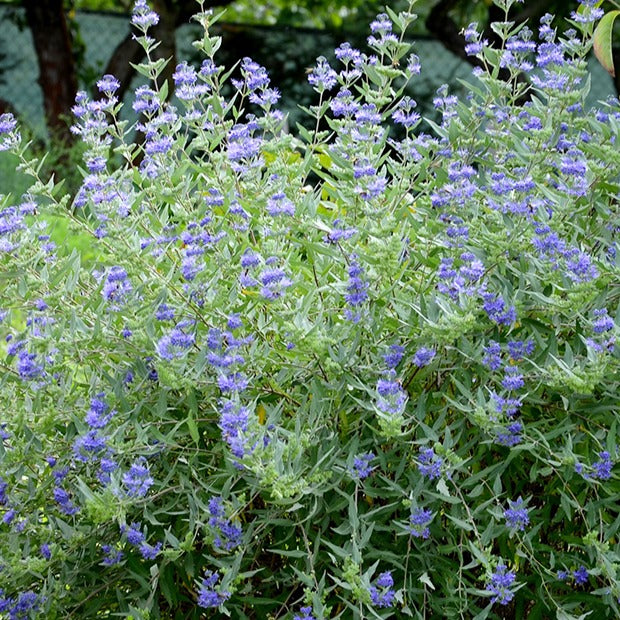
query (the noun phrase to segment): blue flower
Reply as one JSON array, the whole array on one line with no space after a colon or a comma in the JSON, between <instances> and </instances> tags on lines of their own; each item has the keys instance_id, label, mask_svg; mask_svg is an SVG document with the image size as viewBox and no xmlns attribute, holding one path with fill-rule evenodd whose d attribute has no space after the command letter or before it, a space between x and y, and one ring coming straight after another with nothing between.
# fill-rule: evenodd
<instances>
[{"instance_id":1,"label":"blue flower","mask_svg":"<svg viewBox=\"0 0 620 620\"><path fill-rule=\"evenodd\" d=\"M403 389L398 381L396 381L391 378L395 371L391 371L387 379L379 379L376 387L378 395L376 403L377 408L383 413L395 416L400 415L403 411L408 400L407 394Z\"/></svg>"},{"instance_id":2,"label":"blue flower","mask_svg":"<svg viewBox=\"0 0 620 620\"><path fill-rule=\"evenodd\" d=\"M512 391L520 389L524 386L524 379L522 374L517 366L505 366L504 369L504 377L502 380L502 387L507 390Z\"/></svg>"},{"instance_id":3,"label":"blue flower","mask_svg":"<svg viewBox=\"0 0 620 620\"><path fill-rule=\"evenodd\" d=\"M132 290L132 286L128 278L127 272L121 266L114 266L110 268L106 277L102 291L102 295L106 301L111 302L111 308L118 310L123 306Z\"/></svg>"},{"instance_id":4,"label":"blue flower","mask_svg":"<svg viewBox=\"0 0 620 620\"><path fill-rule=\"evenodd\" d=\"M492 594L491 603L498 603L502 605L507 605L514 597L514 593L511 589L516 579L516 574L512 571L509 572L503 561L500 561L495 570L490 576L489 580L486 586L486 590Z\"/></svg>"},{"instance_id":5,"label":"blue flower","mask_svg":"<svg viewBox=\"0 0 620 620\"><path fill-rule=\"evenodd\" d=\"M331 67L324 57L319 57L317 60L317 64L312 70L308 76L308 81L314 88L317 92L321 93L334 87L337 82L337 74Z\"/></svg>"},{"instance_id":6,"label":"blue flower","mask_svg":"<svg viewBox=\"0 0 620 620\"><path fill-rule=\"evenodd\" d=\"M292 620L317 620L312 614L313 610L311 606L305 606L300 609L300 613L294 615Z\"/></svg>"},{"instance_id":7,"label":"blue flower","mask_svg":"<svg viewBox=\"0 0 620 620\"><path fill-rule=\"evenodd\" d=\"M407 529L412 536L427 539L430 535L430 530L428 526L431 522L433 518L433 513L428 509L418 508L413 510L410 516L410 527Z\"/></svg>"},{"instance_id":8,"label":"blue flower","mask_svg":"<svg viewBox=\"0 0 620 620\"><path fill-rule=\"evenodd\" d=\"M431 363L434 358L436 354L436 350L425 347L420 347L416 352L413 359L414 364L419 367L423 367Z\"/></svg>"},{"instance_id":9,"label":"blue flower","mask_svg":"<svg viewBox=\"0 0 620 620\"><path fill-rule=\"evenodd\" d=\"M150 468L148 463L144 457L140 457L133 463L128 471L122 476L122 481L126 488L126 494L131 497L144 497L154 482L153 478L150 475Z\"/></svg>"},{"instance_id":10,"label":"blue flower","mask_svg":"<svg viewBox=\"0 0 620 620\"><path fill-rule=\"evenodd\" d=\"M150 27L158 24L159 20L159 16L148 7L146 0L136 0L132 12L132 16L131 20L132 24L139 28L141 30L145 31Z\"/></svg>"},{"instance_id":11,"label":"blue flower","mask_svg":"<svg viewBox=\"0 0 620 620\"><path fill-rule=\"evenodd\" d=\"M606 451L599 452L600 461L593 463L592 466L593 471L592 473L592 477L601 480L607 480L611 478L611 471L613 467L613 462L612 462L610 453Z\"/></svg>"},{"instance_id":12,"label":"blue flower","mask_svg":"<svg viewBox=\"0 0 620 620\"><path fill-rule=\"evenodd\" d=\"M394 582L390 571L385 572L380 574L373 585L369 588L369 592L372 604L377 607L391 607L393 604L395 592L392 588Z\"/></svg>"},{"instance_id":13,"label":"blue flower","mask_svg":"<svg viewBox=\"0 0 620 620\"><path fill-rule=\"evenodd\" d=\"M509 508L504 511L504 518L505 516L507 526L514 530L519 530L524 531L526 525L528 525L530 521L529 517L528 510L524 505L523 499L519 497L516 501L508 500Z\"/></svg>"},{"instance_id":14,"label":"blue flower","mask_svg":"<svg viewBox=\"0 0 620 620\"><path fill-rule=\"evenodd\" d=\"M216 548L228 551L233 550L241 544L243 532L241 527L235 524L227 517L222 498L217 496L211 498L208 505L210 516L208 523L213 530L214 536L214 543Z\"/></svg>"},{"instance_id":15,"label":"blue flower","mask_svg":"<svg viewBox=\"0 0 620 620\"><path fill-rule=\"evenodd\" d=\"M60 508L65 514L70 515L76 514L80 509L74 505L68 493L62 487L56 486L53 492L53 496L56 502Z\"/></svg>"},{"instance_id":16,"label":"blue flower","mask_svg":"<svg viewBox=\"0 0 620 620\"><path fill-rule=\"evenodd\" d=\"M594 316L596 317L592 324L594 333L600 334L613 329L615 324L613 319L609 317L607 308L600 309L594 310Z\"/></svg>"},{"instance_id":17,"label":"blue flower","mask_svg":"<svg viewBox=\"0 0 620 620\"><path fill-rule=\"evenodd\" d=\"M388 369L392 369L396 368L402 359L404 352L404 347L400 345L395 344L391 345L388 352L384 354L383 358Z\"/></svg>"},{"instance_id":18,"label":"blue flower","mask_svg":"<svg viewBox=\"0 0 620 620\"><path fill-rule=\"evenodd\" d=\"M171 360L183 357L195 342L195 334L183 331L187 326L187 322L180 322L169 333L165 335L158 341L157 348L157 352L162 359Z\"/></svg>"},{"instance_id":19,"label":"blue flower","mask_svg":"<svg viewBox=\"0 0 620 620\"><path fill-rule=\"evenodd\" d=\"M506 307L506 304L502 297L490 293L486 293L482 295L484 300L483 308L491 320L500 325L512 325L516 320L516 311L514 306Z\"/></svg>"},{"instance_id":20,"label":"blue flower","mask_svg":"<svg viewBox=\"0 0 620 620\"><path fill-rule=\"evenodd\" d=\"M491 340L488 345L483 348L485 354L482 360L482 363L491 370L498 370L501 366L501 346L495 341Z\"/></svg>"},{"instance_id":21,"label":"blue flower","mask_svg":"<svg viewBox=\"0 0 620 620\"><path fill-rule=\"evenodd\" d=\"M495 438L495 442L503 446L512 447L521 442L522 438L523 425L518 421L511 423L497 431Z\"/></svg>"},{"instance_id":22,"label":"blue flower","mask_svg":"<svg viewBox=\"0 0 620 620\"><path fill-rule=\"evenodd\" d=\"M441 474L441 468L443 460L440 456L436 455L433 448L425 448L420 451L418 466L420 473L431 480L439 478Z\"/></svg>"},{"instance_id":23,"label":"blue flower","mask_svg":"<svg viewBox=\"0 0 620 620\"><path fill-rule=\"evenodd\" d=\"M100 393L91 399L91 405L85 419L86 423L93 429L100 429L106 426L112 417L117 412L113 411L109 411L109 406L103 399L105 395L104 393Z\"/></svg>"},{"instance_id":24,"label":"blue flower","mask_svg":"<svg viewBox=\"0 0 620 620\"><path fill-rule=\"evenodd\" d=\"M102 546L102 550L105 555L101 563L103 565L108 567L119 563L123 559L124 555L122 551L115 548L110 545L106 544Z\"/></svg>"},{"instance_id":25,"label":"blue flower","mask_svg":"<svg viewBox=\"0 0 620 620\"><path fill-rule=\"evenodd\" d=\"M576 583L582 585L587 583L589 578L589 573L585 566L581 565L579 568L573 571L573 577Z\"/></svg>"},{"instance_id":26,"label":"blue flower","mask_svg":"<svg viewBox=\"0 0 620 620\"><path fill-rule=\"evenodd\" d=\"M219 580L219 573L207 570L201 584L198 594L197 604L201 607L206 608L211 608L218 607L230 597L230 592L218 590L216 590L217 583Z\"/></svg>"},{"instance_id":27,"label":"blue flower","mask_svg":"<svg viewBox=\"0 0 620 620\"><path fill-rule=\"evenodd\" d=\"M360 454L354 457L353 465L349 470L352 477L361 480L367 478L376 467L370 465L371 461L375 458L375 454L369 451L368 453Z\"/></svg>"}]
</instances>

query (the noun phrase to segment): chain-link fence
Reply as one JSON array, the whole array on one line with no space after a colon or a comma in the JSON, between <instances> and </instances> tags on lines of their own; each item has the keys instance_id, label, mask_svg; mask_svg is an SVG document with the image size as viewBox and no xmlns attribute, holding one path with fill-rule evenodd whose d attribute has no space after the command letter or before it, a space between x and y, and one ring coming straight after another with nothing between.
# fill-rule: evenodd
<instances>
[{"instance_id":1,"label":"chain-link fence","mask_svg":"<svg viewBox=\"0 0 620 620\"><path fill-rule=\"evenodd\" d=\"M283 94L282 107L290 113L292 127L300 119L299 104L311 104L313 95L305 80L305 70L313 64L318 56L326 54L341 42L335 34L325 31L232 25L219 25L224 41L220 62L228 66L240 56L249 55L266 65ZM27 124L38 134L45 132L42 95L37 81L39 71L30 31L25 25L20 9L0 4L0 98L9 102ZM75 17L84 46L84 58L81 66L82 88L88 88L104 68L113 50L129 31L129 15L82 12ZM412 94L418 102L422 114L429 112L433 95L440 84L448 83L457 94L462 89L458 79L471 79L471 66L449 52L436 40L421 38L414 41L414 50L420 58L423 72L414 82ZM593 59L590 63L592 88L590 98L592 104L615 94L612 79ZM197 26L187 25L176 30L178 59L191 59L195 52L190 42L199 35ZM131 105L125 105L125 114L131 114ZM9 11L13 11L13 19L8 19Z\"/></svg>"}]
</instances>

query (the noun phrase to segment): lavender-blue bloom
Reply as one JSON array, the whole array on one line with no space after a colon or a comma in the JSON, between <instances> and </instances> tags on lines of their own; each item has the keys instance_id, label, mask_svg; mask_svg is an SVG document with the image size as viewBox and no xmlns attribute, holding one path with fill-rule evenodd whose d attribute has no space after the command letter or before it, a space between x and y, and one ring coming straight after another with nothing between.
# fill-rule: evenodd
<instances>
[{"instance_id":1,"label":"lavender-blue bloom","mask_svg":"<svg viewBox=\"0 0 620 620\"><path fill-rule=\"evenodd\" d=\"M0 152L10 150L19 144L21 140L21 136L17 130L16 132L17 122L12 113L0 114Z\"/></svg>"},{"instance_id":2,"label":"lavender-blue bloom","mask_svg":"<svg viewBox=\"0 0 620 620\"><path fill-rule=\"evenodd\" d=\"M16 509L12 508L5 512L2 518L2 522L6 525L9 525L14 521L18 514Z\"/></svg>"},{"instance_id":3,"label":"lavender-blue bloom","mask_svg":"<svg viewBox=\"0 0 620 620\"><path fill-rule=\"evenodd\" d=\"M369 476L376 467L370 465L371 461L375 458L375 454L371 452L360 454L354 457L353 465L349 471L352 477L359 480L363 480Z\"/></svg>"},{"instance_id":4,"label":"lavender-blue bloom","mask_svg":"<svg viewBox=\"0 0 620 620\"><path fill-rule=\"evenodd\" d=\"M428 526L431 522L433 518L433 513L429 509L417 508L412 511L410 518L410 527L407 529L412 536L427 539L430 535L430 530Z\"/></svg>"},{"instance_id":5,"label":"lavender-blue bloom","mask_svg":"<svg viewBox=\"0 0 620 620\"><path fill-rule=\"evenodd\" d=\"M385 572L380 574L373 585L369 588L369 592L372 604L377 607L383 608L392 607L394 600L395 592L392 588L394 582L390 571Z\"/></svg>"},{"instance_id":6,"label":"lavender-blue bloom","mask_svg":"<svg viewBox=\"0 0 620 620\"><path fill-rule=\"evenodd\" d=\"M175 326L171 332L165 335L158 341L156 349L159 356L166 360L172 360L176 358L184 357L195 341L195 334L183 331L183 328L187 326L185 323L180 323Z\"/></svg>"},{"instance_id":7,"label":"lavender-blue bloom","mask_svg":"<svg viewBox=\"0 0 620 620\"><path fill-rule=\"evenodd\" d=\"M347 286L347 293L345 297L346 302L353 308L359 307L367 300L368 296L367 290L368 288L368 283L362 279L364 271L357 261L357 257L353 256L348 270L349 280ZM357 322L362 317L358 312L354 312L349 309L344 313L348 319Z\"/></svg>"},{"instance_id":8,"label":"lavender-blue bloom","mask_svg":"<svg viewBox=\"0 0 620 620\"><path fill-rule=\"evenodd\" d=\"M609 316L606 308L594 310L594 316L596 317L592 323L594 333L600 334L613 329L615 325L614 320Z\"/></svg>"},{"instance_id":9,"label":"lavender-blue bloom","mask_svg":"<svg viewBox=\"0 0 620 620\"><path fill-rule=\"evenodd\" d=\"M103 544L102 549L103 553L105 554L101 564L107 567L109 567L119 563L123 559L124 555L122 551L115 548L107 544Z\"/></svg>"},{"instance_id":10,"label":"lavender-blue bloom","mask_svg":"<svg viewBox=\"0 0 620 620\"><path fill-rule=\"evenodd\" d=\"M286 196L283 192L278 192L269 198L267 206L267 212L273 217L282 215L291 216L295 215L295 206Z\"/></svg>"},{"instance_id":11,"label":"lavender-blue bloom","mask_svg":"<svg viewBox=\"0 0 620 620\"><path fill-rule=\"evenodd\" d=\"M156 545L151 545L143 541L138 547L140 553L143 559L150 560L154 560L158 556L161 551L162 547L162 543L160 542L156 543Z\"/></svg>"},{"instance_id":12,"label":"lavender-blue bloom","mask_svg":"<svg viewBox=\"0 0 620 620\"><path fill-rule=\"evenodd\" d=\"M114 92L120 88L120 82L113 75L107 74L97 81L97 86L98 90L102 93L110 94Z\"/></svg>"},{"instance_id":13,"label":"lavender-blue bloom","mask_svg":"<svg viewBox=\"0 0 620 620\"><path fill-rule=\"evenodd\" d=\"M418 468L421 474L431 480L436 479L440 477L443 460L440 456L435 453L433 448L422 448L418 458Z\"/></svg>"},{"instance_id":14,"label":"lavender-blue bloom","mask_svg":"<svg viewBox=\"0 0 620 620\"><path fill-rule=\"evenodd\" d=\"M146 0L136 0L133 8L131 21L133 25L144 31L150 27L158 24L159 20L159 16L148 7Z\"/></svg>"},{"instance_id":15,"label":"lavender-blue bloom","mask_svg":"<svg viewBox=\"0 0 620 620\"><path fill-rule=\"evenodd\" d=\"M403 389L398 381L393 380L392 376L395 371L391 371L388 379L379 379L376 387L378 395L376 406L382 412L391 415L399 415L403 412L408 398L407 394Z\"/></svg>"},{"instance_id":16,"label":"lavender-blue bloom","mask_svg":"<svg viewBox=\"0 0 620 620\"><path fill-rule=\"evenodd\" d=\"M108 271L102 291L102 295L104 299L111 303L112 309L119 309L126 301L133 288L128 278L127 272L121 266L113 266Z\"/></svg>"},{"instance_id":17,"label":"lavender-blue bloom","mask_svg":"<svg viewBox=\"0 0 620 620\"><path fill-rule=\"evenodd\" d=\"M509 507L504 512L504 517L506 520L506 525L512 529L524 531L526 525L529 525L530 520L528 510L525 506L522 498L519 498L514 501L508 500Z\"/></svg>"},{"instance_id":18,"label":"lavender-blue bloom","mask_svg":"<svg viewBox=\"0 0 620 620\"><path fill-rule=\"evenodd\" d=\"M598 461L592 464L592 477L601 480L607 480L611 478L613 465L609 451L601 451L599 454L600 461Z\"/></svg>"},{"instance_id":19,"label":"lavender-blue bloom","mask_svg":"<svg viewBox=\"0 0 620 620\"><path fill-rule=\"evenodd\" d=\"M329 105L334 117L351 117L356 114L360 106L354 99L350 90L342 88L335 97L331 99Z\"/></svg>"},{"instance_id":20,"label":"lavender-blue bloom","mask_svg":"<svg viewBox=\"0 0 620 620\"><path fill-rule=\"evenodd\" d=\"M499 343L493 340L489 342L489 345L483 348L485 354L482 360L482 363L491 370L498 370L501 366L502 363L501 358L501 347Z\"/></svg>"},{"instance_id":21,"label":"lavender-blue bloom","mask_svg":"<svg viewBox=\"0 0 620 620\"><path fill-rule=\"evenodd\" d=\"M286 289L292 285L293 283L284 270L280 268L267 268L261 272L259 278L262 285L261 294L264 298L271 301L277 299L283 295Z\"/></svg>"},{"instance_id":22,"label":"lavender-blue bloom","mask_svg":"<svg viewBox=\"0 0 620 620\"><path fill-rule=\"evenodd\" d=\"M229 445L235 457L242 458L245 453L245 448L247 441L245 434L247 432L249 423L249 410L245 407L231 400L226 400L221 403L219 427L222 433L223 438Z\"/></svg>"},{"instance_id":23,"label":"lavender-blue bloom","mask_svg":"<svg viewBox=\"0 0 620 620\"><path fill-rule=\"evenodd\" d=\"M98 429L92 429L85 434L76 438L73 444L73 452L76 459L83 462L87 462L93 458L98 453L104 450L107 446L107 437L101 434Z\"/></svg>"},{"instance_id":24,"label":"lavender-blue bloom","mask_svg":"<svg viewBox=\"0 0 620 620\"><path fill-rule=\"evenodd\" d=\"M219 573L207 570L201 584L198 594L197 604L201 607L206 608L211 608L218 607L226 601L230 597L230 593L226 591L216 590L217 584L219 580Z\"/></svg>"},{"instance_id":25,"label":"lavender-blue bloom","mask_svg":"<svg viewBox=\"0 0 620 620\"><path fill-rule=\"evenodd\" d=\"M575 283L579 283L592 281L598 277L598 271L595 265L593 265L591 257L587 254L576 249L574 249L566 253L566 265L568 277Z\"/></svg>"},{"instance_id":26,"label":"lavender-blue bloom","mask_svg":"<svg viewBox=\"0 0 620 620\"><path fill-rule=\"evenodd\" d=\"M135 99L132 105L133 108L136 113L145 113L151 115L160 110L161 106L157 93L147 86L139 86L135 92Z\"/></svg>"},{"instance_id":27,"label":"lavender-blue bloom","mask_svg":"<svg viewBox=\"0 0 620 620\"><path fill-rule=\"evenodd\" d=\"M311 606L305 606L300 609L300 613L294 614L293 620L317 620L313 615L313 610Z\"/></svg>"},{"instance_id":28,"label":"lavender-blue bloom","mask_svg":"<svg viewBox=\"0 0 620 620\"><path fill-rule=\"evenodd\" d=\"M512 447L521 442L522 438L523 425L517 421L510 424L503 428L496 433L495 442L503 446Z\"/></svg>"},{"instance_id":29,"label":"lavender-blue bloom","mask_svg":"<svg viewBox=\"0 0 620 620\"><path fill-rule=\"evenodd\" d=\"M7 504L8 500L7 494L8 484L1 476L0 478L0 506L3 506Z\"/></svg>"},{"instance_id":30,"label":"lavender-blue bloom","mask_svg":"<svg viewBox=\"0 0 620 620\"><path fill-rule=\"evenodd\" d=\"M227 517L222 498L217 496L211 498L208 505L209 509L210 517L208 522L210 527L213 528L214 540L214 544L216 548L228 551L233 550L241 544L243 532L240 526L235 524Z\"/></svg>"},{"instance_id":31,"label":"lavender-blue bloom","mask_svg":"<svg viewBox=\"0 0 620 620\"><path fill-rule=\"evenodd\" d=\"M529 340L525 342L521 341L511 341L507 342L507 349L510 356L514 361L519 361L524 358L531 355L533 353L535 346L533 340Z\"/></svg>"},{"instance_id":32,"label":"lavender-blue bloom","mask_svg":"<svg viewBox=\"0 0 620 620\"><path fill-rule=\"evenodd\" d=\"M492 594L491 603L498 603L502 605L507 605L514 597L514 593L511 589L516 579L516 575L513 571L509 571L503 562L500 562L493 573L492 573L486 586L486 590Z\"/></svg>"},{"instance_id":33,"label":"lavender-blue bloom","mask_svg":"<svg viewBox=\"0 0 620 620\"><path fill-rule=\"evenodd\" d=\"M420 347L414 355L413 362L418 368L426 366L431 363L434 358L436 354L436 350L425 347Z\"/></svg>"},{"instance_id":34,"label":"lavender-blue bloom","mask_svg":"<svg viewBox=\"0 0 620 620\"><path fill-rule=\"evenodd\" d=\"M494 404L494 411L498 414L503 414L509 418L513 418L518 413L522 403L521 399L517 397L511 398L505 398L492 391L491 393L491 397Z\"/></svg>"},{"instance_id":35,"label":"lavender-blue bloom","mask_svg":"<svg viewBox=\"0 0 620 620\"><path fill-rule=\"evenodd\" d=\"M13 598L4 598L4 590L0 588L0 613L4 612L8 612L8 616L9 620L25 620L35 616L40 607L42 600L35 592L29 590L18 594L17 599Z\"/></svg>"},{"instance_id":36,"label":"lavender-blue bloom","mask_svg":"<svg viewBox=\"0 0 620 620\"><path fill-rule=\"evenodd\" d=\"M140 457L133 463L128 471L122 476L122 481L126 489L127 495L131 497L144 497L154 482L150 474L150 468L148 463L144 457Z\"/></svg>"},{"instance_id":37,"label":"lavender-blue bloom","mask_svg":"<svg viewBox=\"0 0 620 620\"><path fill-rule=\"evenodd\" d=\"M421 119L421 115L413 111L417 105L415 101L409 97L403 97L392 114L392 117L395 122L402 125L408 129L415 127Z\"/></svg>"},{"instance_id":38,"label":"lavender-blue bloom","mask_svg":"<svg viewBox=\"0 0 620 620\"><path fill-rule=\"evenodd\" d=\"M514 305L506 308L506 304L502 297L491 293L486 293L482 295L484 301L483 308L491 320L500 325L512 325L516 320L516 311Z\"/></svg>"},{"instance_id":39,"label":"lavender-blue bloom","mask_svg":"<svg viewBox=\"0 0 620 620\"><path fill-rule=\"evenodd\" d=\"M402 359L404 354L404 347L400 345L395 344L391 345L388 352L384 354L383 358L388 369L392 369L396 368Z\"/></svg>"},{"instance_id":40,"label":"lavender-blue bloom","mask_svg":"<svg viewBox=\"0 0 620 620\"><path fill-rule=\"evenodd\" d=\"M134 522L127 528L122 528L126 536L127 540L131 545L136 546L140 544L145 541L145 536L141 529L141 524Z\"/></svg>"},{"instance_id":41,"label":"lavender-blue bloom","mask_svg":"<svg viewBox=\"0 0 620 620\"><path fill-rule=\"evenodd\" d=\"M504 377L502 380L502 387L507 390L511 391L518 390L524 386L524 379L522 374L517 366L504 366Z\"/></svg>"},{"instance_id":42,"label":"lavender-blue bloom","mask_svg":"<svg viewBox=\"0 0 620 620\"><path fill-rule=\"evenodd\" d=\"M93 429L100 429L106 426L116 412L114 411L110 411L110 406L104 401L105 393L100 393L91 399L91 405L85 419L86 423Z\"/></svg>"},{"instance_id":43,"label":"lavender-blue bloom","mask_svg":"<svg viewBox=\"0 0 620 620\"><path fill-rule=\"evenodd\" d=\"M72 515L77 513L80 509L72 502L68 493L62 487L56 486L53 492L53 496L56 502L64 513L68 515Z\"/></svg>"},{"instance_id":44,"label":"lavender-blue bloom","mask_svg":"<svg viewBox=\"0 0 620 620\"><path fill-rule=\"evenodd\" d=\"M574 579L577 584L582 585L588 583L589 577L589 573L585 566L581 565L578 569L574 570L572 575Z\"/></svg>"},{"instance_id":45,"label":"lavender-blue bloom","mask_svg":"<svg viewBox=\"0 0 620 620\"><path fill-rule=\"evenodd\" d=\"M36 353L29 353L26 349L22 349L17 352L17 370L21 379L30 381L42 377L45 373L43 364L39 362Z\"/></svg>"},{"instance_id":46,"label":"lavender-blue bloom","mask_svg":"<svg viewBox=\"0 0 620 620\"><path fill-rule=\"evenodd\" d=\"M317 92L321 93L334 87L337 82L337 74L331 67L324 57L319 57L317 60L317 64L312 70L308 76L308 81L314 88Z\"/></svg>"},{"instance_id":47,"label":"lavender-blue bloom","mask_svg":"<svg viewBox=\"0 0 620 620\"><path fill-rule=\"evenodd\" d=\"M246 376L242 373L238 372L222 375L218 379L218 386L223 394L231 394L241 392L248 388L249 382Z\"/></svg>"}]
</instances>

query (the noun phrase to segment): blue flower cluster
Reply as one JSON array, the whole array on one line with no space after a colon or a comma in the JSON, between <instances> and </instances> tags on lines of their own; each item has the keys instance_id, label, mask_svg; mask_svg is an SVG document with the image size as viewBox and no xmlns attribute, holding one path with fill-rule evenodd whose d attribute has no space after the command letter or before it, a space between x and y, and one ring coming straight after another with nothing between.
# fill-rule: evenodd
<instances>
[{"instance_id":1,"label":"blue flower cluster","mask_svg":"<svg viewBox=\"0 0 620 620\"><path fill-rule=\"evenodd\" d=\"M391 571L387 571L380 574L369 589L370 598L373 606L381 608L387 608L393 606L396 592L393 588L394 582Z\"/></svg>"}]
</instances>

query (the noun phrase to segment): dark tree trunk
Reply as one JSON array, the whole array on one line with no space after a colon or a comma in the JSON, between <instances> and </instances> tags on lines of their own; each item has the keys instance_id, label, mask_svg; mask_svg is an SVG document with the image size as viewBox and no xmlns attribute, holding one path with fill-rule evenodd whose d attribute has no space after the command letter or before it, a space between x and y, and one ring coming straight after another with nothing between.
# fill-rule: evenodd
<instances>
[{"instance_id":1,"label":"dark tree trunk","mask_svg":"<svg viewBox=\"0 0 620 620\"><path fill-rule=\"evenodd\" d=\"M27 20L32 33L34 46L38 60L40 74L38 79L43 95L45 118L51 136L69 145L74 140L67 123L71 116L71 108L74 104L77 90L77 80L76 69L71 46L71 40L63 7L63 0L23 0Z\"/></svg>"}]
</instances>

